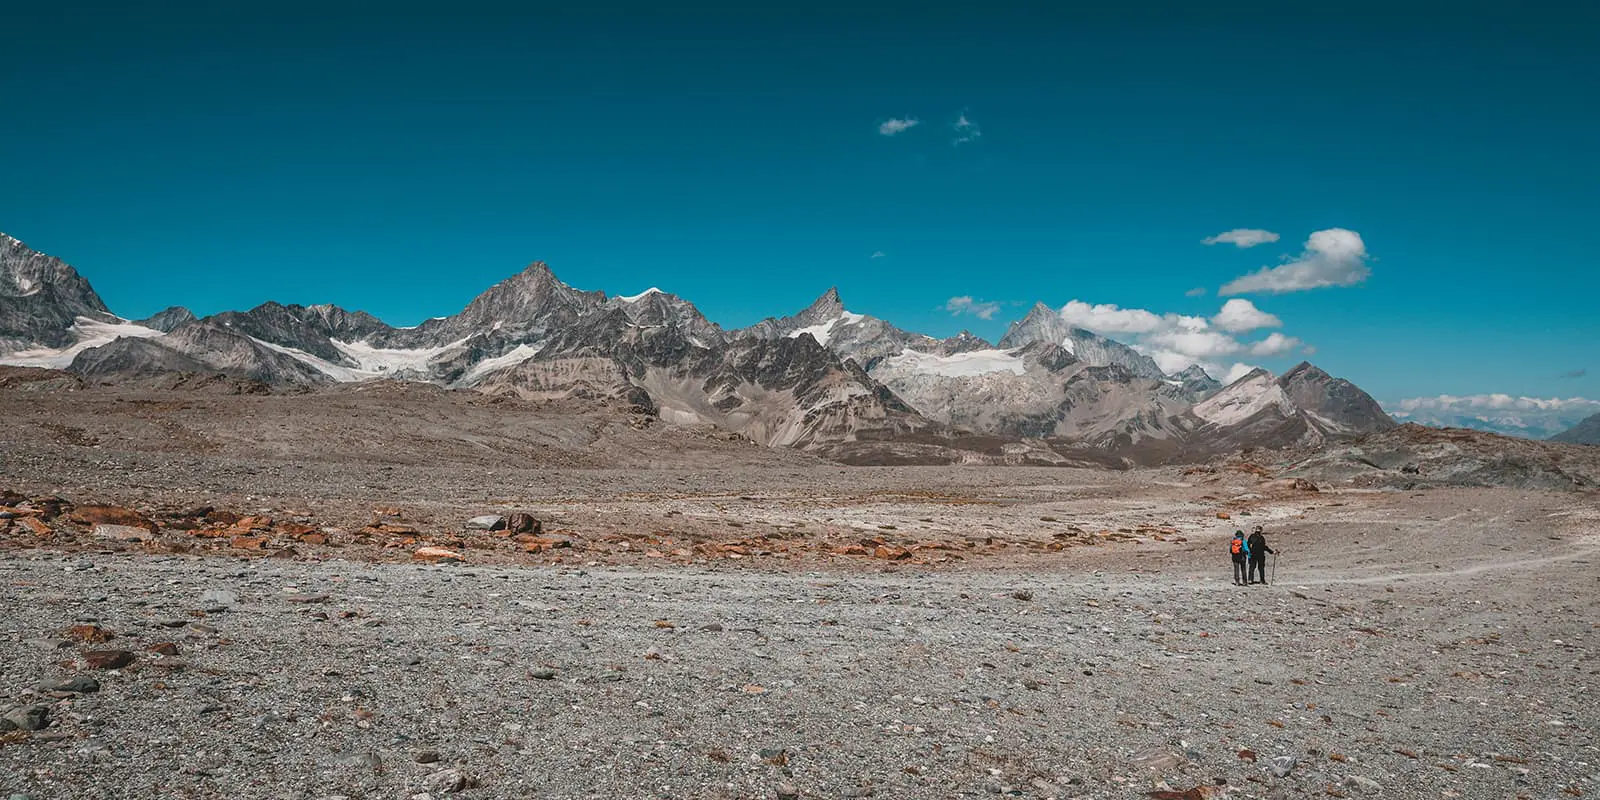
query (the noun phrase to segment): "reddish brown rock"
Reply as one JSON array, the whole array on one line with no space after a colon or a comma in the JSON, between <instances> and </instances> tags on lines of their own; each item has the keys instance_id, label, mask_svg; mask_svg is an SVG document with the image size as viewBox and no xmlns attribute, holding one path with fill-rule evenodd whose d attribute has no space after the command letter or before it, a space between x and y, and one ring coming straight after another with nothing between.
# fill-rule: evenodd
<instances>
[{"instance_id":1,"label":"reddish brown rock","mask_svg":"<svg viewBox=\"0 0 1600 800\"><path fill-rule=\"evenodd\" d=\"M509 515L506 521L506 530L513 534L540 534L543 530L542 522L531 515L523 512L517 512Z\"/></svg>"},{"instance_id":2,"label":"reddish brown rock","mask_svg":"<svg viewBox=\"0 0 1600 800\"><path fill-rule=\"evenodd\" d=\"M873 552L873 557L885 560L901 560L911 557L910 551L900 548L891 547L887 545L878 545Z\"/></svg>"},{"instance_id":3,"label":"reddish brown rock","mask_svg":"<svg viewBox=\"0 0 1600 800\"><path fill-rule=\"evenodd\" d=\"M91 624L73 625L65 631L64 638L74 641L88 643L103 643L115 638L116 634L110 630Z\"/></svg>"},{"instance_id":4,"label":"reddish brown rock","mask_svg":"<svg viewBox=\"0 0 1600 800\"><path fill-rule=\"evenodd\" d=\"M232 547L237 549L258 550L263 549L268 540L266 536L234 535L230 543Z\"/></svg>"},{"instance_id":5,"label":"reddish brown rock","mask_svg":"<svg viewBox=\"0 0 1600 800\"><path fill-rule=\"evenodd\" d=\"M239 514L224 510L213 510L203 515L206 522L213 525L230 526L238 522L241 518Z\"/></svg>"},{"instance_id":6,"label":"reddish brown rock","mask_svg":"<svg viewBox=\"0 0 1600 800\"><path fill-rule=\"evenodd\" d=\"M113 506L83 506L73 510L69 517L72 521L87 525L108 525L141 528L153 534L159 530L156 524L138 512L125 508Z\"/></svg>"},{"instance_id":7,"label":"reddish brown rock","mask_svg":"<svg viewBox=\"0 0 1600 800\"><path fill-rule=\"evenodd\" d=\"M319 529L313 526L291 521L277 523L275 527L276 531L281 534L290 536L299 537L315 532Z\"/></svg>"},{"instance_id":8,"label":"reddish brown rock","mask_svg":"<svg viewBox=\"0 0 1600 800\"><path fill-rule=\"evenodd\" d=\"M54 534L50 526L38 518L31 516L25 516L19 518L15 521L18 526L39 537L48 537Z\"/></svg>"},{"instance_id":9,"label":"reddish brown rock","mask_svg":"<svg viewBox=\"0 0 1600 800\"><path fill-rule=\"evenodd\" d=\"M180 653L178 647L175 643L169 642L162 642L151 645L145 649L149 652L164 656L176 656Z\"/></svg>"},{"instance_id":10,"label":"reddish brown rock","mask_svg":"<svg viewBox=\"0 0 1600 800\"><path fill-rule=\"evenodd\" d=\"M413 560L428 563L451 563L464 562L465 558L460 553L439 547L426 546L418 549L413 554Z\"/></svg>"},{"instance_id":11,"label":"reddish brown rock","mask_svg":"<svg viewBox=\"0 0 1600 800\"><path fill-rule=\"evenodd\" d=\"M139 542L148 541L154 536L150 529L143 527L113 524L96 524L93 529L92 534L97 538L128 542Z\"/></svg>"},{"instance_id":12,"label":"reddish brown rock","mask_svg":"<svg viewBox=\"0 0 1600 800\"><path fill-rule=\"evenodd\" d=\"M307 532L297 536L299 542L311 545L323 545L327 543L327 536L320 532Z\"/></svg>"},{"instance_id":13,"label":"reddish brown rock","mask_svg":"<svg viewBox=\"0 0 1600 800\"><path fill-rule=\"evenodd\" d=\"M133 663L136 657L133 652L125 650L94 650L84 652L82 656L85 664L92 669L120 669Z\"/></svg>"},{"instance_id":14,"label":"reddish brown rock","mask_svg":"<svg viewBox=\"0 0 1600 800\"><path fill-rule=\"evenodd\" d=\"M273 521L270 517L262 516L250 516L239 519L230 526L235 534L246 534L254 532L264 532L272 529Z\"/></svg>"}]
</instances>

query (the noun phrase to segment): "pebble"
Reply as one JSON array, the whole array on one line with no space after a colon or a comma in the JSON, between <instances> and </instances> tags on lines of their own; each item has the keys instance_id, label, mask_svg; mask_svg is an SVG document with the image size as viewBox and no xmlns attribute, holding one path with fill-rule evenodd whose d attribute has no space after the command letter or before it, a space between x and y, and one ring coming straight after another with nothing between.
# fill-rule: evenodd
<instances>
[{"instance_id":1,"label":"pebble","mask_svg":"<svg viewBox=\"0 0 1600 800\"><path fill-rule=\"evenodd\" d=\"M505 517L498 515L482 515L471 518L467 522L465 527L469 530L497 531L505 528L507 524Z\"/></svg>"},{"instance_id":2,"label":"pebble","mask_svg":"<svg viewBox=\"0 0 1600 800\"><path fill-rule=\"evenodd\" d=\"M1372 779L1361 776L1351 775L1344 778L1343 785L1347 788L1357 789L1365 793L1381 793L1383 789L1382 785Z\"/></svg>"},{"instance_id":3,"label":"pebble","mask_svg":"<svg viewBox=\"0 0 1600 800\"><path fill-rule=\"evenodd\" d=\"M382 768L382 759L375 753L367 752L351 755L340 760L340 764L359 771L369 771L377 774Z\"/></svg>"},{"instance_id":4,"label":"pebble","mask_svg":"<svg viewBox=\"0 0 1600 800\"><path fill-rule=\"evenodd\" d=\"M445 769L427 776L424 780L425 789L430 792L441 794L451 794L462 791L476 785L475 780L459 770L453 769Z\"/></svg>"},{"instance_id":5,"label":"pebble","mask_svg":"<svg viewBox=\"0 0 1600 800\"><path fill-rule=\"evenodd\" d=\"M199 602L202 609L208 613L219 613L233 610L239 603L237 596L232 591L212 589L202 593Z\"/></svg>"},{"instance_id":6,"label":"pebble","mask_svg":"<svg viewBox=\"0 0 1600 800\"><path fill-rule=\"evenodd\" d=\"M551 680L555 678L557 674L555 670L547 668L539 668L531 671L530 676L535 679L542 680Z\"/></svg>"},{"instance_id":7,"label":"pebble","mask_svg":"<svg viewBox=\"0 0 1600 800\"><path fill-rule=\"evenodd\" d=\"M1270 772L1277 777L1286 777L1294 770L1298 763L1296 757L1286 755L1274 757L1270 762L1267 767Z\"/></svg>"},{"instance_id":8,"label":"pebble","mask_svg":"<svg viewBox=\"0 0 1600 800\"><path fill-rule=\"evenodd\" d=\"M88 667L94 669L119 669L132 664L136 657L134 653L126 650L116 650L99 650L87 651L83 653L83 660Z\"/></svg>"},{"instance_id":9,"label":"pebble","mask_svg":"<svg viewBox=\"0 0 1600 800\"><path fill-rule=\"evenodd\" d=\"M61 692L81 694L97 692L100 688L99 682L92 677L85 675L79 675L64 678L46 681L38 685L38 690L48 692Z\"/></svg>"},{"instance_id":10,"label":"pebble","mask_svg":"<svg viewBox=\"0 0 1600 800\"><path fill-rule=\"evenodd\" d=\"M426 750L418 752L415 756L416 763L423 764L431 764L440 761L440 754L436 751Z\"/></svg>"},{"instance_id":11,"label":"pebble","mask_svg":"<svg viewBox=\"0 0 1600 800\"><path fill-rule=\"evenodd\" d=\"M45 729L50 723L48 706L40 705L16 707L0 718L0 729L6 729L6 723L12 728L28 731L37 731Z\"/></svg>"}]
</instances>

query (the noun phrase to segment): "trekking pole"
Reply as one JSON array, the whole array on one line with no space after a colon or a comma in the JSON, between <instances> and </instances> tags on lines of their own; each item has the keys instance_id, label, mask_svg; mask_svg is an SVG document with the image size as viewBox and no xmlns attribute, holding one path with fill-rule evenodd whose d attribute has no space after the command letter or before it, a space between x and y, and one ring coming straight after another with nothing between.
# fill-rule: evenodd
<instances>
[{"instance_id":1,"label":"trekking pole","mask_svg":"<svg viewBox=\"0 0 1600 800\"><path fill-rule=\"evenodd\" d=\"M1273 585L1277 585L1276 570L1278 562L1282 556L1282 551L1275 552L1272 562L1272 575L1271 580Z\"/></svg>"}]
</instances>

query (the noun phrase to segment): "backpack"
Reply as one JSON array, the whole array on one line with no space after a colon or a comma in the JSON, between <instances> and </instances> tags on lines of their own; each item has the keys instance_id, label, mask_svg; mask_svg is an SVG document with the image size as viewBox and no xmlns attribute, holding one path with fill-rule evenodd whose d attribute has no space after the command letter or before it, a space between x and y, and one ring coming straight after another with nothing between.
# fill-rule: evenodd
<instances>
[{"instance_id":1,"label":"backpack","mask_svg":"<svg viewBox=\"0 0 1600 800\"><path fill-rule=\"evenodd\" d=\"M1244 554L1245 542L1242 538L1235 538L1231 540L1230 549L1231 554L1236 556Z\"/></svg>"}]
</instances>

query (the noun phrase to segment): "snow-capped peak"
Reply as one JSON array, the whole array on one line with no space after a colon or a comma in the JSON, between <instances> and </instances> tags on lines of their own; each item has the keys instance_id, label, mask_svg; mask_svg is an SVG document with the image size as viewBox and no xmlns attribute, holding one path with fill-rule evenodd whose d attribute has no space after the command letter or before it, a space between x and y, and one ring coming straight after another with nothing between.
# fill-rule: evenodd
<instances>
[{"instance_id":1,"label":"snow-capped peak","mask_svg":"<svg viewBox=\"0 0 1600 800\"><path fill-rule=\"evenodd\" d=\"M653 294L666 294L660 288L652 287L643 292L630 296L620 296L615 299L624 303L633 303Z\"/></svg>"},{"instance_id":2,"label":"snow-capped peak","mask_svg":"<svg viewBox=\"0 0 1600 800\"><path fill-rule=\"evenodd\" d=\"M834 332L836 327L849 325L857 323L866 318L863 315L841 310L837 316L817 324L798 329L789 333L788 338L796 338L803 334L810 334L821 345L826 346Z\"/></svg>"}]
</instances>

